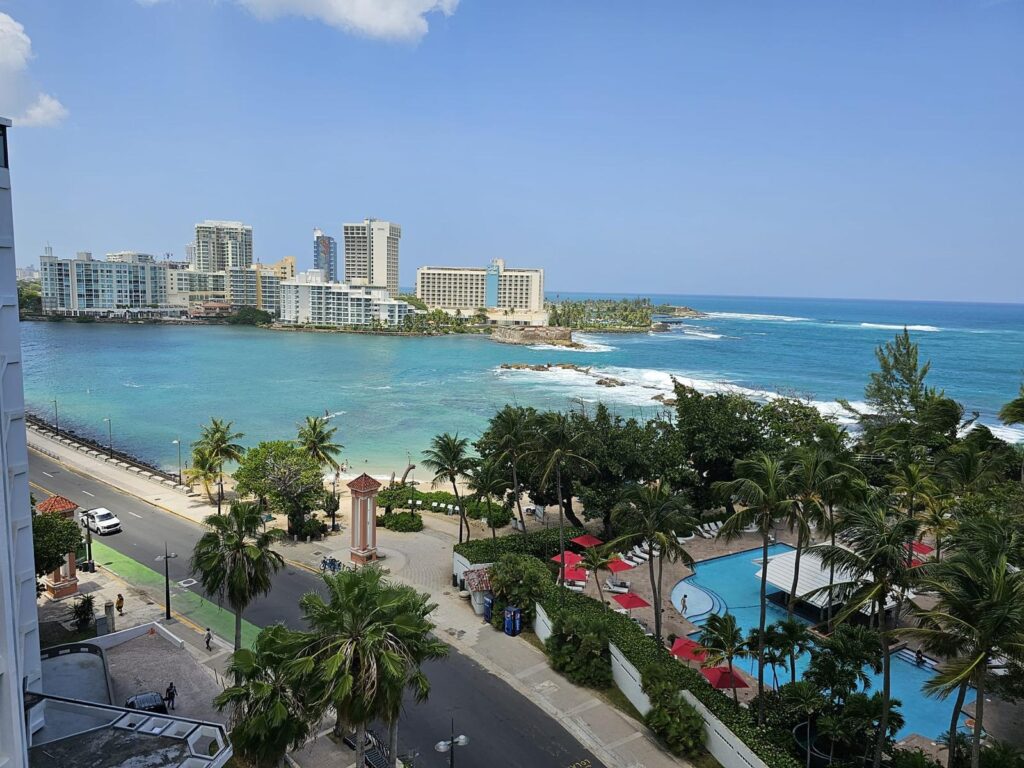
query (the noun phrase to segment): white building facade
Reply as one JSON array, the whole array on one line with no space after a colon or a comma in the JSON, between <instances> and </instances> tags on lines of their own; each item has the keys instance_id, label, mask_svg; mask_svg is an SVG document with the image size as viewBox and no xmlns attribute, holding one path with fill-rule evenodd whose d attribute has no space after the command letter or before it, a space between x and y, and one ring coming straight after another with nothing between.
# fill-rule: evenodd
<instances>
[{"instance_id":1,"label":"white building facade","mask_svg":"<svg viewBox=\"0 0 1024 768\"><path fill-rule=\"evenodd\" d=\"M120 252L108 254L105 260L94 260L91 253L80 251L73 260L44 255L40 260L43 313L73 316L105 316L172 313L174 309L169 303L169 269L165 263L156 262L152 255L135 252Z\"/></svg>"},{"instance_id":2,"label":"white building facade","mask_svg":"<svg viewBox=\"0 0 1024 768\"><path fill-rule=\"evenodd\" d=\"M310 270L298 274L294 279L280 282L280 322L288 324L339 327L354 327L371 326L400 327L407 316L415 312L414 308L407 302L391 298L387 290L379 287L330 282L323 270Z\"/></svg>"},{"instance_id":3,"label":"white building facade","mask_svg":"<svg viewBox=\"0 0 1024 768\"><path fill-rule=\"evenodd\" d=\"M31 516L16 282L12 203L6 132L12 123L0 117L0 297L0 411L4 416L0 428L0 604L0 768L27 765L28 733L41 725L34 712L26 716L22 694L24 690L41 690L41 668Z\"/></svg>"},{"instance_id":4,"label":"white building facade","mask_svg":"<svg viewBox=\"0 0 1024 768\"><path fill-rule=\"evenodd\" d=\"M345 283L351 285L364 285L387 288L392 296L399 295L399 241L401 237L401 227L395 223L373 219L366 219L361 223L343 224L345 265L344 274Z\"/></svg>"},{"instance_id":5,"label":"white building facade","mask_svg":"<svg viewBox=\"0 0 1024 768\"><path fill-rule=\"evenodd\" d=\"M231 268L248 267L253 263L253 231L251 226L235 221L208 221L195 224L195 239L191 253L191 258L194 269L203 272L213 272L224 271Z\"/></svg>"},{"instance_id":6,"label":"white building facade","mask_svg":"<svg viewBox=\"0 0 1024 768\"><path fill-rule=\"evenodd\" d=\"M479 309L494 309L533 312L541 312L544 308L544 270L507 268L503 259L494 259L487 268L425 266L417 269L416 296L431 308L472 312Z\"/></svg>"}]
</instances>

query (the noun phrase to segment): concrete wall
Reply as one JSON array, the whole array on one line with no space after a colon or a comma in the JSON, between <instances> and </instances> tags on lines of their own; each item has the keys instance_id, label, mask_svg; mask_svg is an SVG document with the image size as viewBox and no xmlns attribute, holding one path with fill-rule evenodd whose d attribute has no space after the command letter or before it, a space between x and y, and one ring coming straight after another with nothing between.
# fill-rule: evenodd
<instances>
[{"instance_id":1,"label":"concrete wall","mask_svg":"<svg viewBox=\"0 0 1024 768\"><path fill-rule=\"evenodd\" d=\"M492 562L480 563L470 563L467 558L453 551L453 556L452 571L458 582L461 589L465 571L470 569L485 568L494 564Z\"/></svg>"},{"instance_id":2,"label":"concrete wall","mask_svg":"<svg viewBox=\"0 0 1024 768\"><path fill-rule=\"evenodd\" d=\"M151 622L91 639L89 643L105 650L116 646L152 632L160 635L179 648L184 648L184 642L159 623Z\"/></svg>"},{"instance_id":3,"label":"concrete wall","mask_svg":"<svg viewBox=\"0 0 1024 768\"><path fill-rule=\"evenodd\" d=\"M543 643L550 637L553 631L552 621L540 604L535 604L535 612L534 631L539 640Z\"/></svg>"},{"instance_id":4,"label":"concrete wall","mask_svg":"<svg viewBox=\"0 0 1024 768\"><path fill-rule=\"evenodd\" d=\"M613 679L616 685L637 709L641 714L646 715L651 708L651 704L649 699L642 689L642 676L632 663L628 661L614 643L608 643L611 656Z\"/></svg>"},{"instance_id":5,"label":"concrete wall","mask_svg":"<svg viewBox=\"0 0 1024 768\"><path fill-rule=\"evenodd\" d=\"M767 768L766 764L758 757L728 728L713 714L688 690L683 690L682 694L685 700L695 708L705 721L706 747L723 768Z\"/></svg>"}]
</instances>

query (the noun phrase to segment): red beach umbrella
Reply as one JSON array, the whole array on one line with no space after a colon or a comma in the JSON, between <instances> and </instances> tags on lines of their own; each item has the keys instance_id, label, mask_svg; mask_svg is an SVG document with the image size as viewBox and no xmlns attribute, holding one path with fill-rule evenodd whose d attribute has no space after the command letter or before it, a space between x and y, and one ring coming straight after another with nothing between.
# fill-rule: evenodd
<instances>
[{"instance_id":1,"label":"red beach umbrella","mask_svg":"<svg viewBox=\"0 0 1024 768\"><path fill-rule=\"evenodd\" d=\"M688 638L680 637L675 640L670 652L675 657L688 661L693 661L701 663L706 659L706 652L700 644Z\"/></svg>"},{"instance_id":2,"label":"red beach umbrella","mask_svg":"<svg viewBox=\"0 0 1024 768\"><path fill-rule=\"evenodd\" d=\"M589 548L597 546L603 543L602 540L590 534L585 534L571 539L572 542L584 548Z\"/></svg>"},{"instance_id":3,"label":"red beach umbrella","mask_svg":"<svg viewBox=\"0 0 1024 768\"><path fill-rule=\"evenodd\" d=\"M577 581L587 581L588 573L585 569L566 567L564 570L564 576L566 580Z\"/></svg>"},{"instance_id":4,"label":"red beach umbrella","mask_svg":"<svg viewBox=\"0 0 1024 768\"><path fill-rule=\"evenodd\" d=\"M625 609L630 610L637 608L650 607L650 603L640 596L631 592L613 595L613 599Z\"/></svg>"},{"instance_id":5,"label":"red beach umbrella","mask_svg":"<svg viewBox=\"0 0 1024 768\"><path fill-rule=\"evenodd\" d=\"M931 554L934 550L934 548L922 542L913 542L911 545L913 552L923 555L927 555Z\"/></svg>"},{"instance_id":6,"label":"red beach umbrella","mask_svg":"<svg viewBox=\"0 0 1024 768\"><path fill-rule=\"evenodd\" d=\"M702 675L717 689L748 688L748 685L735 672L730 673L728 667L720 667L706 668L701 670Z\"/></svg>"},{"instance_id":7,"label":"red beach umbrella","mask_svg":"<svg viewBox=\"0 0 1024 768\"><path fill-rule=\"evenodd\" d=\"M565 552L565 565L570 566L574 566L582 560L581 556L572 552ZM551 558L552 561L557 563L562 564L562 555L560 554Z\"/></svg>"},{"instance_id":8,"label":"red beach umbrella","mask_svg":"<svg viewBox=\"0 0 1024 768\"><path fill-rule=\"evenodd\" d=\"M607 565L607 569L612 572L616 573L632 569L634 566L631 565L620 559L614 559Z\"/></svg>"}]
</instances>

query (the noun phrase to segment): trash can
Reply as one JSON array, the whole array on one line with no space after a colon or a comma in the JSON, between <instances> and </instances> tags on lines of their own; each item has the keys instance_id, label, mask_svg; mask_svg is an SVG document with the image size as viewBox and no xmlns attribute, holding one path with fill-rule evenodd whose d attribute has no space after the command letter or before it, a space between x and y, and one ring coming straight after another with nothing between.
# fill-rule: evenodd
<instances>
[{"instance_id":1,"label":"trash can","mask_svg":"<svg viewBox=\"0 0 1024 768\"><path fill-rule=\"evenodd\" d=\"M505 609L504 616L504 631L506 635L514 637L520 634L522 626L521 610L515 607L511 606Z\"/></svg>"},{"instance_id":2,"label":"trash can","mask_svg":"<svg viewBox=\"0 0 1024 768\"><path fill-rule=\"evenodd\" d=\"M483 605L483 616L486 622L490 623L492 619L494 597L490 595L484 596Z\"/></svg>"}]
</instances>

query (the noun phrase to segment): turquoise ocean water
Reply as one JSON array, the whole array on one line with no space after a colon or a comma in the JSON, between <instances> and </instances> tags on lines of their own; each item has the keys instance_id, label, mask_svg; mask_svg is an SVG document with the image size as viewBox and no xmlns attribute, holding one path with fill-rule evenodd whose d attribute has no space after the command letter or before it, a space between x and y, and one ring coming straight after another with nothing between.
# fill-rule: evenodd
<instances>
[{"instance_id":1,"label":"turquoise ocean water","mask_svg":"<svg viewBox=\"0 0 1024 768\"><path fill-rule=\"evenodd\" d=\"M813 398L824 411L835 411L834 398L861 398L867 373L875 367L873 350L907 325L932 365L930 380L995 427L998 407L1016 394L1024 372L1024 305L684 296L658 296L658 300L690 305L709 313L709 318L682 322L665 334L581 334L586 350L507 346L476 336L417 338L282 332L230 327L175 327L33 322L21 324L26 397L30 410L51 419L56 398L61 424L106 441L109 416L115 445L171 469L176 468L175 438L189 443L211 415L233 420L250 445L261 439L290 438L303 416L332 414L352 470L400 471L408 453L414 461L434 433L453 430L475 439L491 412L508 401L554 409L602 400L626 415L654 416L661 406L652 396L670 391L672 375L706 392L729 387L757 398L779 392ZM548 363L569 362L590 368L589 374L565 369L542 372L501 370L503 362ZM595 384L602 375L617 378L627 385L608 389ZM1007 439L1024 440L1024 430L999 427L996 431Z\"/></svg>"}]
</instances>

